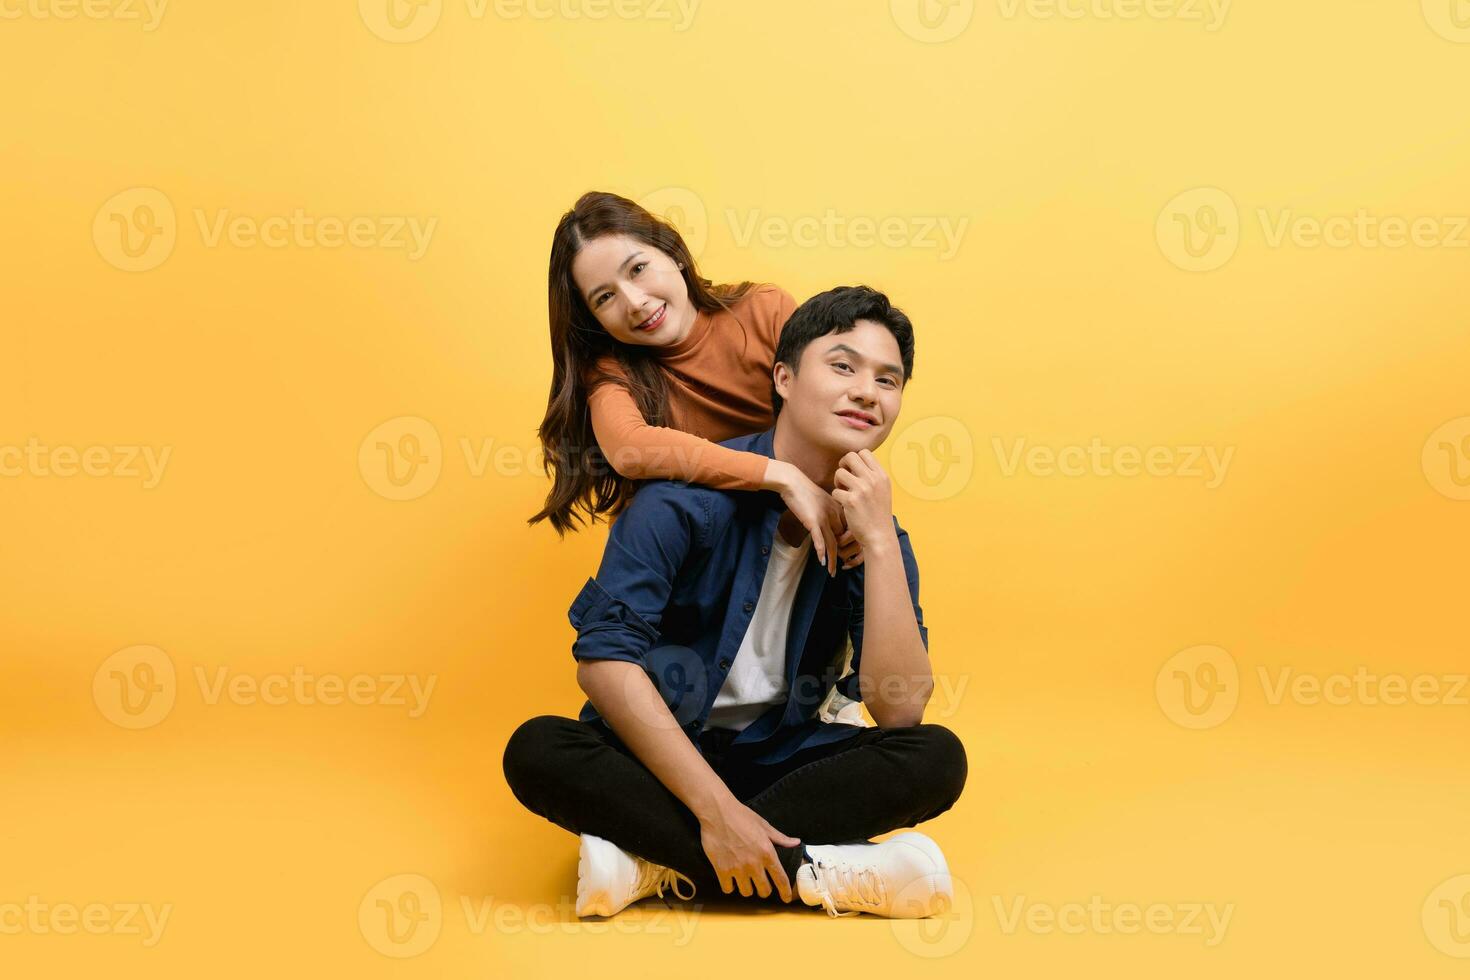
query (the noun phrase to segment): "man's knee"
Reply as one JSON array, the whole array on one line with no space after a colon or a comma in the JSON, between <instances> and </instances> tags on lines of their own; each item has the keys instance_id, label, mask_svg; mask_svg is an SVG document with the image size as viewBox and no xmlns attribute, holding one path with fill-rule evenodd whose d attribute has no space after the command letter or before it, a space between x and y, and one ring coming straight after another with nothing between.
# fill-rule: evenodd
<instances>
[{"instance_id":1,"label":"man's knee","mask_svg":"<svg viewBox=\"0 0 1470 980\"><path fill-rule=\"evenodd\" d=\"M524 803L528 793L544 780L549 767L553 765L558 740L565 732L568 719L553 715L541 715L523 722L509 737L503 753L502 766L506 781L516 796Z\"/></svg>"},{"instance_id":2,"label":"man's knee","mask_svg":"<svg viewBox=\"0 0 1470 980\"><path fill-rule=\"evenodd\" d=\"M914 727L914 734L922 740L924 748L920 755L922 764L916 768L921 771L929 788L946 809L958 800L966 782L968 770L967 755L962 741L953 731L942 725L926 723Z\"/></svg>"}]
</instances>

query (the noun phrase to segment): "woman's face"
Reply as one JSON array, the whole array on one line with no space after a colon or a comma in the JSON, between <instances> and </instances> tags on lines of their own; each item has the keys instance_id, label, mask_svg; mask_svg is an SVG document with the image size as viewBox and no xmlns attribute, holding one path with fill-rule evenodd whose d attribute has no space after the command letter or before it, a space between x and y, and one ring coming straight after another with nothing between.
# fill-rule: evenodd
<instances>
[{"instance_id":1,"label":"woman's face","mask_svg":"<svg viewBox=\"0 0 1470 980\"><path fill-rule=\"evenodd\" d=\"M667 346L685 339L697 316L680 268L666 253L631 236L619 234L600 237L585 244L572 262L572 277L585 303L601 325L614 339L629 345Z\"/></svg>"}]
</instances>

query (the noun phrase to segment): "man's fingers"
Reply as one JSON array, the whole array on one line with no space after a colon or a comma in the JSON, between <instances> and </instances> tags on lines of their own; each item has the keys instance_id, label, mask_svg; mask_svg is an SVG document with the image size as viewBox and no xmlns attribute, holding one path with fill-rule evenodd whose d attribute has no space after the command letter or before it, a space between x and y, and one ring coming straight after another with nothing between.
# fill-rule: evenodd
<instances>
[{"instance_id":1,"label":"man's fingers","mask_svg":"<svg viewBox=\"0 0 1470 980\"><path fill-rule=\"evenodd\" d=\"M752 884L748 875L743 874L737 878L740 894L744 897L751 897L753 894Z\"/></svg>"},{"instance_id":2,"label":"man's fingers","mask_svg":"<svg viewBox=\"0 0 1470 980\"><path fill-rule=\"evenodd\" d=\"M768 861L763 877L769 876L769 880L773 883L774 889L784 902L790 902L790 883L785 871L774 853ZM768 897L771 892L767 891L762 897Z\"/></svg>"}]
</instances>

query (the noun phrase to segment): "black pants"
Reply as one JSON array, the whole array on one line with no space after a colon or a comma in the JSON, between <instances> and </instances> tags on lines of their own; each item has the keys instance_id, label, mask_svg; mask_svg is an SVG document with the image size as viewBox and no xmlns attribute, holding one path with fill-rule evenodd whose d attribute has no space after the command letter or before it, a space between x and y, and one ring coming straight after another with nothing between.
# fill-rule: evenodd
<instances>
[{"instance_id":1,"label":"black pants","mask_svg":"<svg viewBox=\"0 0 1470 980\"><path fill-rule=\"evenodd\" d=\"M775 765L757 765L728 749L735 732L713 728L700 735L707 761L736 797L780 831L809 844L852 843L928 820L954 806L967 776L966 752L959 738L942 725L922 724L904 728L865 728L847 739L806 749ZM575 719L544 714L526 721L511 735L502 758L505 777L516 798L530 810L574 834L588 833L608 840L635 855L689 876L699 900L724 894L702 845L698 818L613 734ZM803 847L774 846L795 890L795 871L804 858ZM780 902L774 889L769 900Z\"/></svg>"}]
</instances>

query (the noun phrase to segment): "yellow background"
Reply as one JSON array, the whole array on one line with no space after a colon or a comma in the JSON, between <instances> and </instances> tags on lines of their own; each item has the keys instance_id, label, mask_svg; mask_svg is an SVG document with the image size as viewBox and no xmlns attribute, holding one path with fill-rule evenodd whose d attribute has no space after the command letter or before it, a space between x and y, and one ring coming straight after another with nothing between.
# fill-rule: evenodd
<instances>
[{"instance_id":1,"label":"yellow background","mask_svg":"<svg viewBox=\"0 0 1470 980\"><path fill-rule=\"evenodd\" d=\"M1465 601L1470 514L1430 437L1447 422L1449 454L1468 431L1467 248L1274 245L1259 215L1447 217L1470 214L1470 50L1446 3L1236 2L1219 28L1184 16L1108 18L1103 0L1073 18L998 2L931 6L941 41L901 2L705 0L685 30L650 0L596 20L575 3L545 19L445 0L422 40L386 40L372 4L173 2L160 22L50 17L10 0L0 31L4 315L0 445L170 447L162 480L23 472L0 478L1 902L172 906L163 936L0 933L6 975L317 976L759 975L760 971L1016 976L1461 975L1470 945L1443 931L1470 871L1467 705L1273 702L1259 674L1448 676L1467 671ZM838 283L866 282L887 291L917 324L917 367L899 422L932 426L882 459L938 447L970 477L932 494L911 466L894 499L920 561L934 667L961 696L930 707L969 747L970 783L958 806L928 825L957 876L958 909L927 932L873 917L833 921L804 907L761 919L712 900L681 945L656 900L627 912L628 936L572 918L576 839L517 805L500 774L505 738L527 716L578 710L565 608L598 559L605 528L567 538L524 524L548 488L533 459L550 374L544 277L552 227L581 192L595 188L674 200L709 277L779 282L800 300ZM291 215L408 216L437 221L428 250L210 245L196 217ZM1103 445L1234 448L1225 479L1004 471L993 440L1054 448ZM1224 938L1005 929L996 905L1088 903L1233 906ZM393 706L208 699L197 678L226 675L414 675L437 684L421 717ZM830 212L843 219L968 222L957 252L833 236L805 246L738 234L753 215L779 229ZM1236 667L1233 713L1207 728L1176 723L1165 662L1202 644L1221 648ZM174 251L146 272L118 269L106 204L134 187L160 191L176 212ZM175 670L167 715L137 730L113 722L107 659L142 644L163 651ZM1209 272L1181 269L1170 202L1203 187L1235 204L1235 253ZM412 500L389 500L368 434L403 417L438 434L438 480ZM412 950L371 934L375 885L422 875L443 902ZM472 452L507 451L476 473Z\"/></svg>"}]
</instances>

